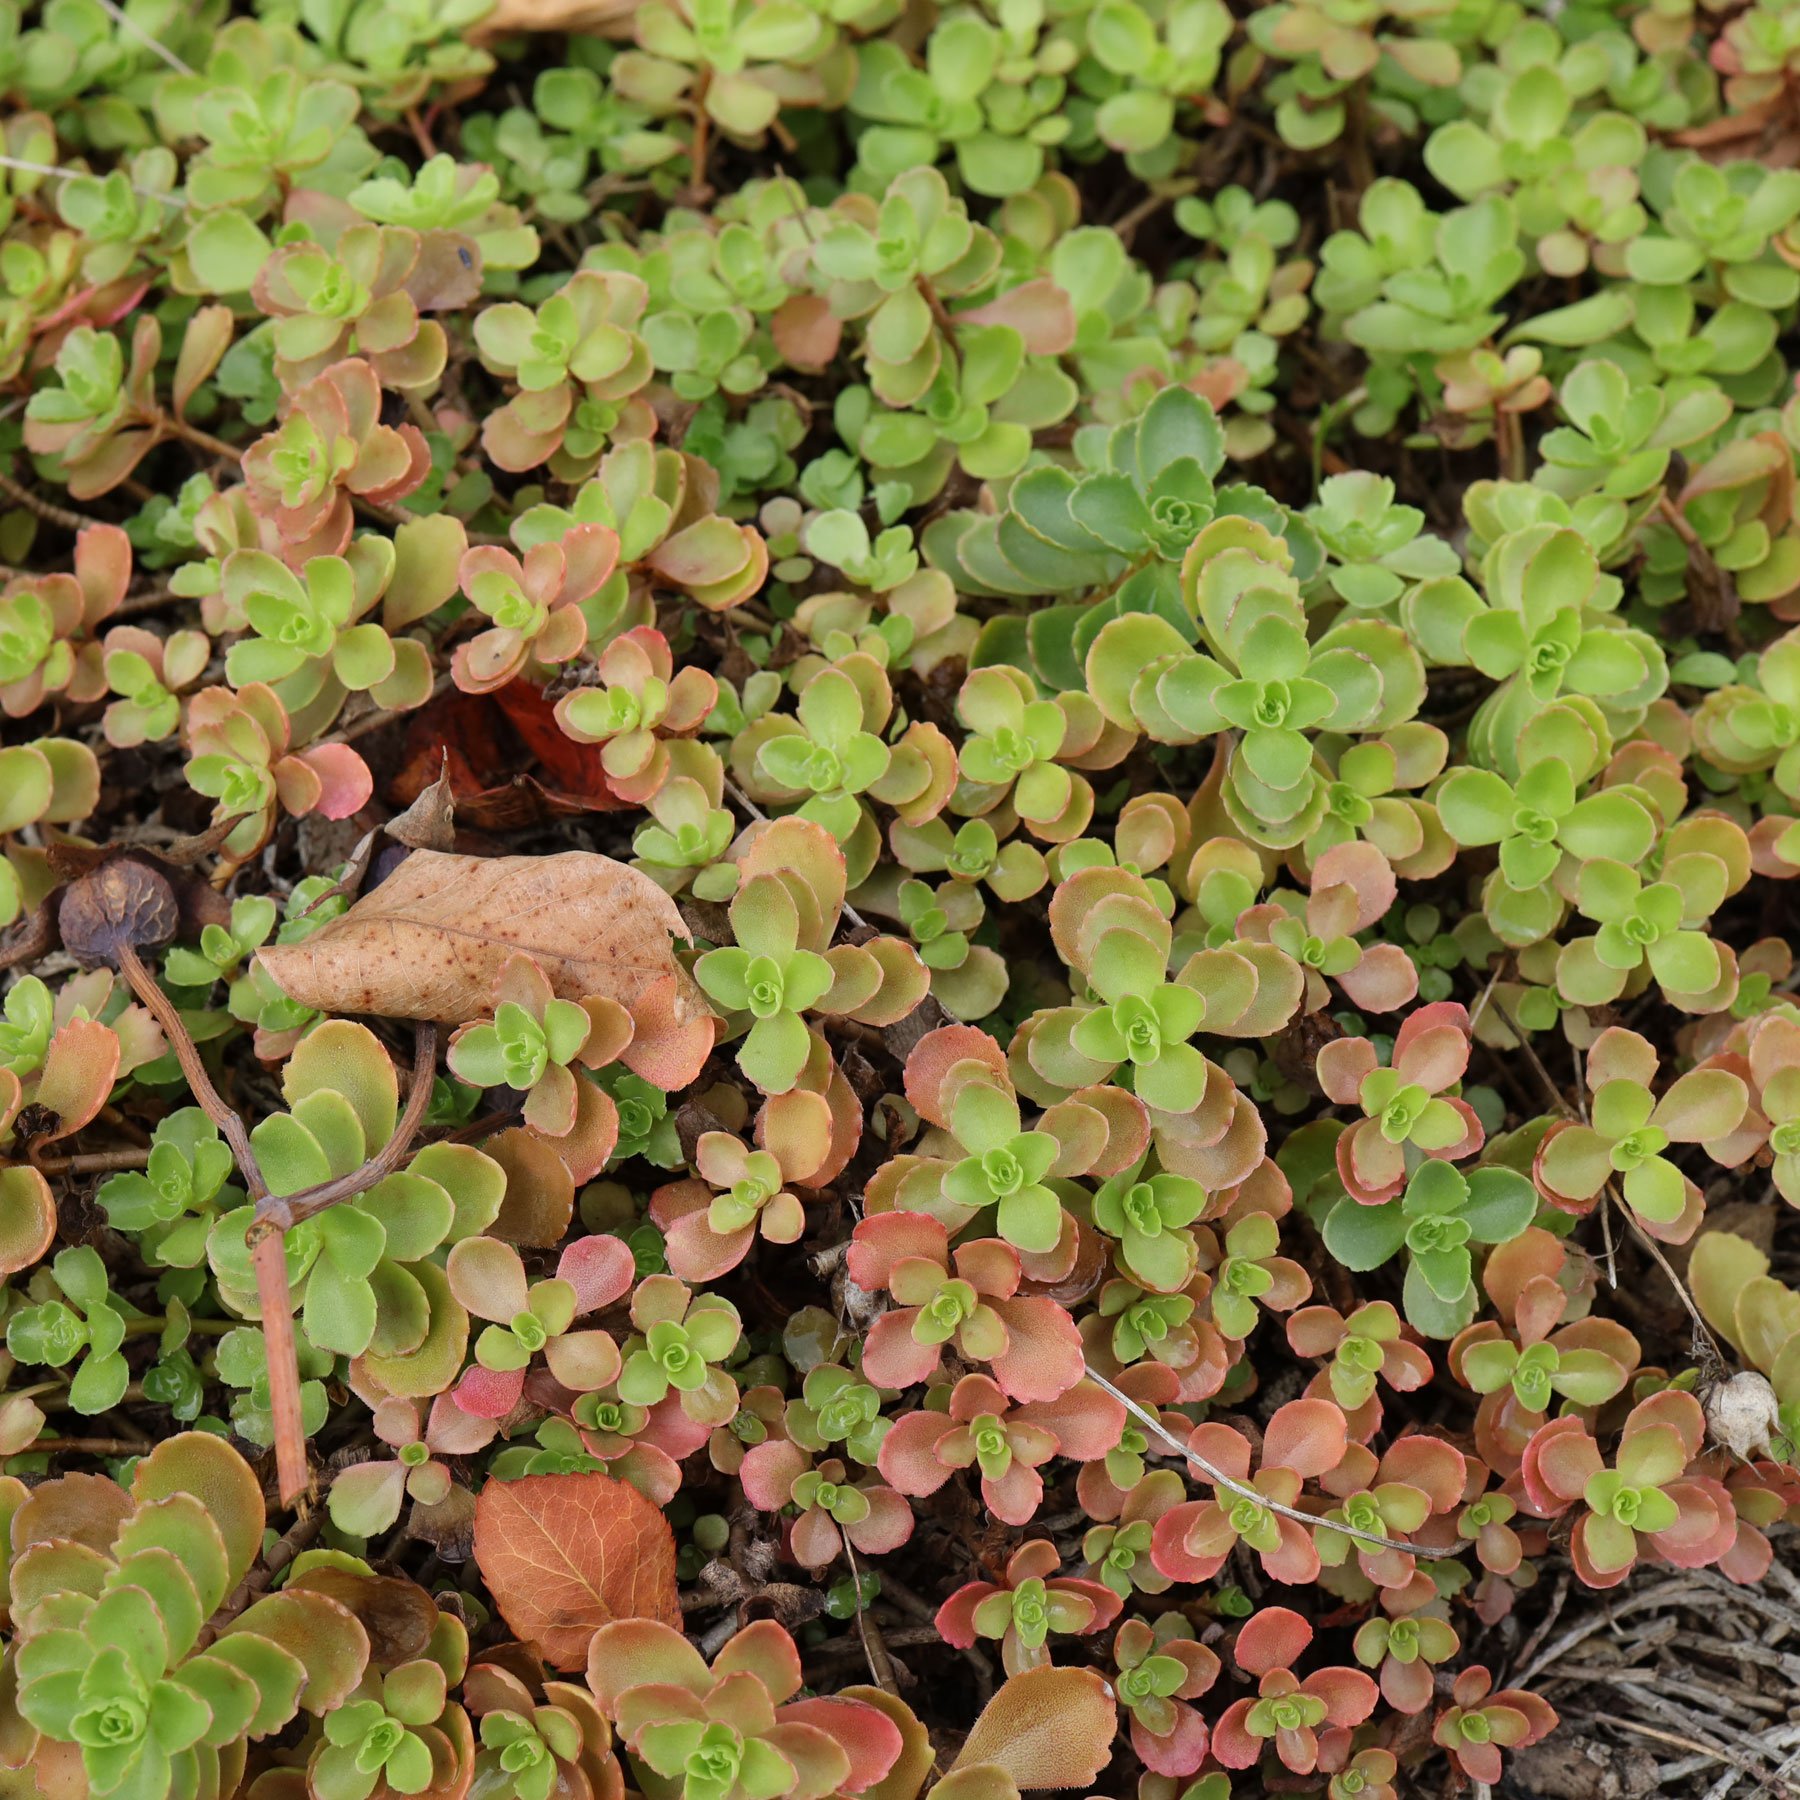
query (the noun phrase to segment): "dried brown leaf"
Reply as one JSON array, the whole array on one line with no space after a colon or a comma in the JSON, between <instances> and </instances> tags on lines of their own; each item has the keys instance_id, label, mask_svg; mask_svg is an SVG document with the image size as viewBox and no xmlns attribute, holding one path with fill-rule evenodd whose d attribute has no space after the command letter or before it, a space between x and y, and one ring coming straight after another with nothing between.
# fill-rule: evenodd
<instances>
[{"instance_id":1,"label":"dried brown leaf","mask_svg":"<svg viewBox=\"0 0 1800 1800\"><path fill-rule=\"evenodd\" d=\"M360 1620L368 1635L372 1660L388 1668L424 1655L438 1616L429 1594L415 1583L399 1578L363 1574L326 1565L315 1567L290 1580L283 1591L294 1593L305 1591L327 1596Z\"/></svg>"},{"instance_id":2,"label":"dried brown leaf","mask_svg":"<svg viewBox=\"0 0 1800 1800\"><path fill-rule=\"evenodd\" d=\"M589 1640L600 1626L616 1619L649 1618L680 1628L673 1531L659 1509L629 1484L597 1472L488 1481L476 1499L474 1559L503 1616L517 1636L534 1644L546 1662L560 1669L585 1668Z\"/></svg>"},{"instance_id":3,"label":"dried brown leaf","mask_svg":"<svg viewBox=\"0 0 1800 1800\"><path fill-rule=\"evenodd\" d=\"M410 805L382 828L390 838L414 850L451 851L455 841L453 792L448 776L448 758L446 753L441 764L443 771Z\"/></svg>"},{"instance_id":4,"label":"dried brown leaf","mask_svg":"<svg viewBox=\"0 0 1800 1800\"><path fill-rule=\"evenodd\" d=\"M488 1012L495 976L509 957L523 951L538 960L558 996L573 1000L599 995L618 1000L629 1009L674 975L687 1018L705 1017L707 1010L694 981L676 962L670 938L688 936L675 903L651 880L622 863L588 852L486 859L418 849L379 887L304 942L268 947L258 954L269 975L293 1001L323 1011L462 1023Z\"/></svg>"}]
</instances>

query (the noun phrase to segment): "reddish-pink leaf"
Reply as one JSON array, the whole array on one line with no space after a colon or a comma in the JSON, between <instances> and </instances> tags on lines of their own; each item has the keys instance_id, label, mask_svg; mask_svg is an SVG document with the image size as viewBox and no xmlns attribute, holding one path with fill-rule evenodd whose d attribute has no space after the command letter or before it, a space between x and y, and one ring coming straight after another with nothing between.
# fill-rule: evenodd
<instances>
[{"instance_id":1,"label":"reddish-pink leaf","mask_svg":"<svg viewBox=\"0 0 1800 1800\"><path fill-rule=\"evenodd\" d=\"M943 1104L939 1094L945 1078L957 1063L970 1059L982 1061L992 1068L1003 1086L1010 1086L1005 1053L991 1036L973 1027L952 1025L936 1029L919 1040L906 1060L905 1083L907 1098L922 1117L946 1130L950 1124L947 1108Z\"/></svg>"},{"instance_id":2,"label":"reddish-pink leaf","mask_svg":"<svg viewBox=\"0 0 1800 1800\"><path fill-rule=\"evenodd\" d=\"M1233 1657L1239 1667L1249 1673L1260 1676L1277 1669L1289 1668L1304 1652L1313 1639L1313 1629L1296 1611L1280 1606L1267 1606L1251 1618L1240 1631L1233 1649Z\"/></svg>"},{"instance_id":3,"label":"reddish-pink leaf","mask_svg":"<svg viewBox=\"0 0 1800 1800\"><path fill-rule=\"evenodd\" d=\"M1305 1478L1322 1474L1342 1459L1346 1446L1346 1429L1342 1411L1331 1401L1320 1399L1298 1399L1280 1407L1271 1418L1265 1433L1262 1455L1263 1467L1289 1469Z\"/></svg>"}]
</instances>

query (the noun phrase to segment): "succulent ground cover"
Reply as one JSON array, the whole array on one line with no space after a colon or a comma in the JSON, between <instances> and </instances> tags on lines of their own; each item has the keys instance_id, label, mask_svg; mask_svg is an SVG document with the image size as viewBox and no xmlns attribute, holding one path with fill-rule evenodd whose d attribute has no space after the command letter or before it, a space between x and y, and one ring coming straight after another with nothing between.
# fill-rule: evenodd
<instances>
[{"instance_id":1,"label":"succulent ground cover","mask_svg":"<svg viewBox=\"0 0 1800 1800\"><path fill-rule=\"evenodd\" d=\"M1800 486L1800 8L1774 0L954 0L652 0L613 9L485 0L0 0L0 1800L833 1800L1327 1796L1793 1791L1793 1524L1800 1520Z\"/></svg>"}]
</instances>

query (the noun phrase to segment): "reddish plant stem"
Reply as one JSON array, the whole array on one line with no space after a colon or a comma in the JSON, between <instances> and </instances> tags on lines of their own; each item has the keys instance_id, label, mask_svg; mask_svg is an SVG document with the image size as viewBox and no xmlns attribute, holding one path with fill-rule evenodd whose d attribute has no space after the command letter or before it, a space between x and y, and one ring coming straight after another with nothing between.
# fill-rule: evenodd
<instances>
[{"instance_id":1,"label":"reddish plant stem","mask_svg":"<svg viewBox=\"0 0 1800 1800\"><path fill-rule=\"evenodd\" d=\"M248 1232L264 1326L280 1499L289 1506L307 1490L310 1478L302 1419L297 1355L285 1263L285 1230L377 1184L402 1161L419 1127L431 1095L437 1050L437 1026L427 1023L416 1027L414 1073L406 1108L392 1139L381 1152L351 1174L290 1196L258 1195L256 1216Z\"/></svg>"},{"instance_id":2,"label":"reddish plant stem","mask_svg":"<svg viewBox=\"0 0 1800 1800\"><path fill-rule=\"evenodd\" d=\"M283 1234L278 1229L255 1244L252 1255L265 1338L279 1495L283 1506L291 1506L307 1489L310 1479L301 1408L296 1346L286 1270Z\"/></svg>"},{"instance_id":3,"label":"reddish plant stem","mask_svg":"<svg viewBox=\"0 0 1800 1800\"><path fill-rule=\"evenodd\" d=\"M694 132L690 152L690 176L687 193L693 205L704 205L712 196L712 189L707 181L706 171L710 153L709 118L704 105L707 87L710 83L710 71L705 71L694 97Z\"/></svg>"},{"instance_id":4,"label":"reddish plant stem","mask_svg":"<svg viewBox=\"0 0 1800 1800\"><path fill-rule=\"evenodd\" d=\"M416 1026L413 1080L405 1111L392 1138L379 1154L350 1174L290 1196L270 1196L241 1118L220 1097L180 1016L129 943L120 945L118 952L119 969L162 1028L197 1101L223 1133L247 1182L256 1213L245 1239L251 1250L264 1329L280 1497L289 1506L308 1488L309 1474L301 1414L299 1374L284 1254L284 1230L373 1186L394 1170L410 1148L430 1100L439 1039L435 1023Z\"/></svg>"},{"instance_id":5,"label":"reddish plant stem","mask_svg":"<svg viewBox=\"0 0 1800 1800\"><path fill-rule=\"evenodd\" d=\"M949 344L954 345L956 341L955 323L933 285L928 279L920 277L916 285L928 308L934 322Z\"/></svg>"},{"instance_id":6,"label":"reddish plant stem","mask_svg":"<svg viewBox=\"0 0 1800 1800\"><path fill-rule=\"evenodd\" d=\"M259 1303L263 1316L280 1499L289 1506L308 1486L309 1474L301 1414L298 1368L282 1237L278 1229L264 1241L252 1244ZM252 1200L259 1208L270 1198L242 1119L218 1093L179 1014L129 943L121 943L116 954L120 971L161 1026L197 1102L222 1132L246 1181Z\"/></svg>"}]
</instances>

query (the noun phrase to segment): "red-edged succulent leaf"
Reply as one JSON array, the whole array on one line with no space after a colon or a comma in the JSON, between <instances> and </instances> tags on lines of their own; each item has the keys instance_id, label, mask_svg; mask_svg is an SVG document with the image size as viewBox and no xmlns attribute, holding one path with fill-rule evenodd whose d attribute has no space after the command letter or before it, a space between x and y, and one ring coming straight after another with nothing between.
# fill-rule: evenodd
<instances>
[{"instance_id":1,"label":"red-edged succulent leaf","mask_svg":"<svg viewBox=\"0 0 1800 1800\"><path fill-rule=\"evenodd\" d=\"M46 1177L26 1165L0 1166L0 1278L30 1269L47 1254L57 1235L58 1210Z\"/></svg>"},{"instance_id":2,"label":"red-edged succulent leaf","mask_svg":"<svg viewBox=\"0 0 1800 1800\"><path fill-rule=\"evenodd\" d=\"M945 1130L950 1130L948 1099L944 1092L945 1079L958 1063L974 1060L990 1068L1003 1088L1011 1085L1005 1053L992 1036L972 1026L953 1025L938 1028L922 1037L907 1057L905 1076L906 1097L921 1117Z\"/></svg>"},{"instance_id":3,"label":"red-edged succulent leaf","mask_svg":"<svg viewBox=\"0 0 1800 1800\"><path fill-rule=\"evenodd\" d=\"M55 1124L39 1135L45 1143L71 1135L92 1121L106 1101L118 1072L121 1050L119 1038L111 1028L95 1020L75 1018L62 1025L52 1037L33 1099L36 1104L55 1116Z\"/></svg>"}]
</instances>

